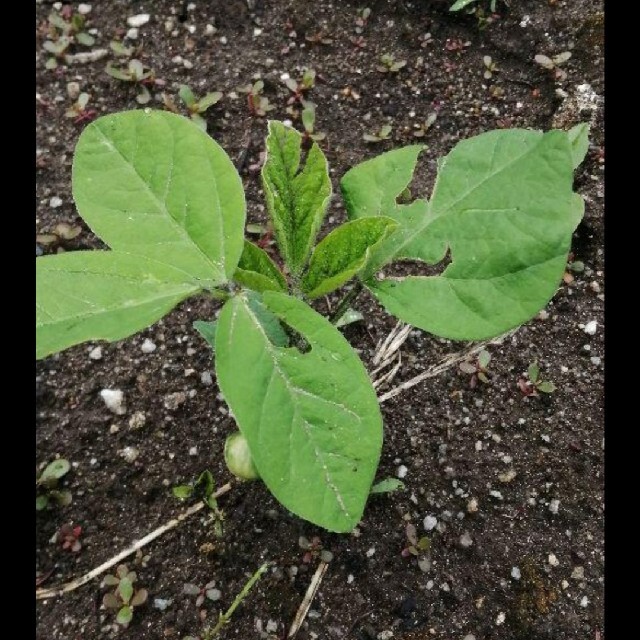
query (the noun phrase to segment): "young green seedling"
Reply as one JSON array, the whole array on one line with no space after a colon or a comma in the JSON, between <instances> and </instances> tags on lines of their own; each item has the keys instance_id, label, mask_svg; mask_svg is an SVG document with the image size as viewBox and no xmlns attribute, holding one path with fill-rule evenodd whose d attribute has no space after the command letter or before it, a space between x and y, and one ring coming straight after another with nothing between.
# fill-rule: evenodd
<instances>
[{"instance_id":1,"label":"young green seedling","mask_svg":"<svg viewBox=\"0 0 640 640\"><path fill-rule=\"evenodd\" d=\"M217 538L221 538L223 535L224 512L219 508L215 495L215 483L212 475L210 471L206 470L192 483L187 485L181 485L173 487L172 492L175 497L181 500L186 500L195 497L202 499L212 512L213 518L214 533Z\"/></svg>"},{"instance_id":2,"label":"young green seedling","mask_svg":"<svg viewBox=\"0 0 640 640\"><path fill-rule=\"evenodd\" d=\"M432 127L435 122L437 118L437 113L431 112L427 117L423 124L415 124L413 133L414 137L421 138L425 136L428 130Z\"/></svg>"},{"instance_id":3,"label":"young green seedling","mask_svg":"<svg viewBox=\"0 0 640 640\"><path fill-rule=\"evenodd\" d=\"M484 70L483 77L488 80L492 78L494 73L498 71L496 64L490 56L486 55L483 58L483 64L485 68Z\"/></svg>"},{"instance_id":4,"label":"young green seedling","mask_svg":"<svg viewBox=\"0 0 640 640\"><path fill-rule=\"evenodd\" d=\"M468 360L460 363L459 368L462 372L471 376L470 382L470 386L472 389L476 387L478 380L485 384L490 383L488 368L491 358L490 353L484 349L482 349L475 360Z\"/></svg>"},{"instance_id":5,"label":"young green seedling","mask_svg":"<svg viewBox=\"0 0 640 640\"><path fill-rule=\"evenodd\" d=\"M134 613L134 609L145 603L148 597L148 593L146 589L135 589L133 585L137 578L137 574L133 571L129 571L127 565L118 565L116 575L108 575L104 578L102 586L115 586L115 590L104 595L103 600L104 607L108 609L117 609L116 622L126 628L132 620Z\"/></svg>"},{"instance_id":6,"label":"young green seedling","mask_svg":"<svg viewBox=\"0 0 640 640\"><path fill-rule=\"evenodd\" d=\"M43 44L43 48L53 56L47 59L46 66L47 69L56 69L59 63L68 63L68 52L70 47L75 44L80 44L86 46L92 46L95 42L95 38L84 30L86 19L84 15L78 13L69 15L68 10L66 13L67 19L57 12L53 11L48 18L49 31L48 38Z\"/></svg>"},{"instance_id":7,"label":"young green seedling","mask_svg":"<svg viewBox=\"0 0 640 640\"><path fill-rule=\"evenodd\" d=\"M534 58L535 62L547 70L554 71L554 77L558 80L563 80L567 78L567 73L559 67L570 59L572 55L571 51L566 51L550 58L548 56L541 54L537 54Z\"/></svg>"},{"instance_id":8,"label":"young green seedling","mask_svg":"<svg viewBox=\"0 0 640 640\"><path fill-rule=\"evenodd\" d=\"M205 339L213 344L217 384L234 416L259 479L288 510L330 531L350 532L359 522L372 487L382 447L382 419L376 394L364 364L335 325L364 288L402 322L452 340L484 340L501 334L531 319L553 297L565 268L572 234L583 214L583 199L573 192L573 172L585 155L586 125L572 131L495 130L458 143L440 163L431 199L398 200L411 182L423 145L414 145L387 152L349 169L340 182L348 220L316 242L333 192L326 157L315 142L303 153L303 135L279 122L269 121L262 185L283 268L262 249L244 238L246 214L242 181L225 151L190 120L165 111L137 110L105 116L88 125L78 141L73 164L73 193L78 210L91 229L110 249L49 255L36 259L36 346L39 359L88 340L120 340L150 326L190 296L207 294L224 303L214 325L204 327ZM447 256L449 264L436 275L394 276L387 266L402 260L439 264ZM356 280L328 321L312 308L313 302Z\"/></svg>"},{"instance_id":9,"label":"young green seedling","mask_svg":"<svg viewBox=\"0 0 640 640\"><path fill-rule=\"evenodd\" d=\"M45 467L42 473L36 480L36 510L39 511L43 510L53 502L59 506L68 506L72 501L72 493L68 490L58 488L60 480L70 471L70 463L65 459L60 458L55 460Z\"/></svg>"},{"instance_id":10,"label":"young green seedling","mask_svg":"<svg viewBox=\"0 0 640 640\"><path fill-rule=\"evenodd\" d=\"M358 9L358 14L355 20L355 27L354 29L357 34L361 34L367 25L369 19L371 15L371 8L364 8L359 10Z\"/></svg>"},{"instance_id":11,"label":"young green seedling","mask_svg":"<svg viewBox=\"0 0 640 640\"><path fill-rule=\"evenodd\" d=\"M529 365L527 372L527 378L521 377L518 381L518 386L523 394L526 396L537 396L539 393L550 394L554 392L556 388L554 382L540 379L540 370L537 362L534 362Z\"/></svg>"},{"instance_id":12,"label":"young green seedling","mask_svg":"<svg viewBox=\"0 0 640 640\"><path fill-rule=\"evenodd\" d=\"M90 95L87 93L80 93L75 103L65 111L65 117L70 118L74 118L74 124L90 122L97 117L98 112L94 109L86 109L90 99Z\"/></svg>"},{"instance_id":13,"label":"young green seedling","mask_svg":"<svg viewBox=\"0 0 640 640\"><path fill-rule=\"evenodd\" d=\"M159 81L155 77L154 70L147 67L145 70L145 65L137 59L131 59L125 67L115 67L109 62L105 69L107 74L116 79L136 85L140 89L135 101L142 105L146 104L151 100L151 95L147 87L153 85Z\"/></svg>"},{"instance_id":14,"label":"young green seedling","mask_svg":"<svg viewBox=\"0 0 640 640\"><path fill-rule=\"evenodd\" d=\"M429 555L431 543L429 537L423 536L418 539L416 527L412 524L408 523L405 528L405 534L409 544L401 552L402 557L415 557L421 570L427 572L430 566L430 560Z\"/></svg>"},{"instance_id":15,"label":"young green seedling","mask_svg":"<svg viewBox=\"0 0 640 640\"><path fill-rule=\"evenodd\" d=\"M385 123L377 132L371 133L365 133L362 137L366 142L371 143L376 143L391 139L392 126Z\"/></svg>"},{"instance_id":16,"label":"young green seedling","mask_svg":"<svg viewBox=\"0 0 640 640\"><path fill-rule=\"evenodd\" d=\"M221 594L220 590L215 588L216 581L212 580L202 587L198 587L197 585L190 583L185 583L183 586L183 591L184 595L197 596L195 603L196 608L200 608L205 601L206 598L214 602L220 599Z\"/></svg>"},{"instance_id":17,"label":"young green seedling","mask_svg":"<svg viewBox=\"0 0 640 640\"><path fill-rule=\"evenodd\" d=\"M394 56L391 54L384 54L380 57L380 61L382 64L377 66L377 70L382 73L395 73L399 72L402 68L406 66L407 62L408 61L404 60L396 61Z\"/></svg>"},{"instance_id":18,"label":"young green seedling","mask_svg":"<svg viewBox=\"0 0 640 640\"><path fill-rule=\"evenodd\" d=\"M304 101L304 107L301 114L302 123L305 131L304 134L305 140L311 140L317 142L324 140L326 138L326 134L319 132L315 132L316 105L309 101Z\"/></svg>"},{"instance_id":19,"label":"young green seedling","mask_svg":"<svg viewBox=\"0 0 640 640\"><path fill-rule=\"evenodd\" d=\"M298 80L288 77L283 81L287 87L293 94L287 101L287 105L299 104L303 104L306 93L315 86L316 71L312 69L308 68L304 70L302 77Z\"/></svg>"},{"instance_id":20,"label":"young green seedling","mask_svg":"<svg viewBox=\"0 0 640 640\"><path fill-rule=\"evenodd\" d=\"M197 99L192 90L186 85L181 85L179 91L179 97L188 109L191 119L206 132L207 126L207 122L202 116L210 107L218 103L223 96L221 92L217 91L208 93L201 98Z\"/></svg>"},{"instance_id":21,"label":"young green seedling","mask_svg":"<svg viewBox=\"0 0 640 640\"><path fill-rule=\"evenodd\" d=\"M267 112L274 109L274 106L270 104L268 99L262 95L264 87L264 83L262 80L258 80L254 83L238 88L239 92L247 94L247 102L250 114L254 116L265 117Z\"/></svg>"}]
</instances>

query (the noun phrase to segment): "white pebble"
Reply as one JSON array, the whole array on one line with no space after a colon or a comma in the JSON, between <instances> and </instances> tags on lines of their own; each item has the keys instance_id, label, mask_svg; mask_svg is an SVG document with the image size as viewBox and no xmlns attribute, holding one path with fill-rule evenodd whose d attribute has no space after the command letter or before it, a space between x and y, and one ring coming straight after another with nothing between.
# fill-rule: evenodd
<instances>
[{"instance_id":1,"label":"white pebble","mask_svg":"<svg viewBox=\"0 0 640 640\"><path fill-rule=\"evenodd\" d=\"M589 601L587 597L588 596L585 596L581 599L580 606L584 608L588 607Z\"/></svg>"},{"instance_id":2,"label":"white pebble","mask_svg":"<svg viewBox=\"0 0 640 640\"><path fill-rule=\"evenodd\" d=\"M430 531L434 529L436 526L438 522L437 518L433 516L429 515L424 518L424 520L423 524L426 531Z\"/></svg>"},{"instance_id":3,"label":"white pebble","mask_svg":"<svg viewBox=\"0 0 640 640\"><path fill-rule=\"evenodd\" d=\"M91 4L82 3L78 5L78 12L82 15L86 15L91 12L92 8Z\"/></svg>"},{"instance_id":4,"label":"white pebble","mask_svg":"<svg viewBox=\"0 0 640 640\"><path fill-rule=\"evenodd\" d=\"M138 28L148 23L150 19L150 14L136 14L138 15L131 16L127 18L127 24L131 27Z\"/></svg>"},{"instance_id":5,"label":"white pebble","mask_svg":"<svg viewBox=\"0 0 640 640\"><path fill-rule=\"evenodd\" d=\"M559 561L554 553L548 555L548 561L549 565L553 567L557 567L559 565Z\"/></svg>"},{"instance_id":6,"label":"white pebble","mask_svg":"<svg viewBox=\"0 0 640 640\"><path fill-rule=\"evenodd\" d=\"M366 556L370 558L371 557L375 554L375 547L370 547L366 552Z\"/></svg>"},{"instance_id":7,"label":"white pebble","mask_svg":"<svg viewBox=\"0 0 640 640\"><path fill-rule=\"evenodd\" d=\"M200 378L203 385L208 386L212 385L213 381L211 372L207 371L203 372L202 371Z\"/></svg>"},{"instance_id":8,"label":"white pebble","mask_svg":"<svg viewBox=\"0 0 640 640\"><path fill-rule=\"evenodd\" d=\"M137 28L130 28L127 32L125 37L131 40L135 40L138 38L139 32Z\"/></svg>"},{"instance_id":9,"label":"white pebble","mask_svg":"<svg viewBox=\"0 0 640 640\"><path fill-rule=\"evenodd\" d=\"M504 612L500 612L497 617L496 620L496 624L499 625L500 625L504 623L506 618L506 614Z\"/></svg>"},{"instance_id":10,"label":"white pebble","mask_svg":"<svg viewBox=\"0 0 640 640\"><path fill-rule=\"evenodd\" d=\"M122 415L126 413L126 410L124 404L124 395L122 391L118 389L102 389L100 395L108 409L117 415Z\"/></svg>"},{"instance_id":11,"label":"white pebble","mask_svg":"<svg viewBox=\"0 0 640 640\"><path fill-rule=\"evenodd\" d=\"M209 24L207 24L205 28L205 34L207 35L211 35L215 33L216 31L215 27L213 25Z\"/></svg>"},{"instance_id":12,"label":"white pebble","mask_svg":"<svg viewBox=\"0 0 640 640\"><path fill-rule=\"evenodd\" d=\"M261 35L263 31L262 29L258 28L254 28L253 33L254 37L257 37Z\"/></svg>"},{"instance_id":13,"label":"white pebble","mask_svg":"<svg viewBox=\"0 0 640 640\"><path fill-rule=\"evenodd\" d=\"M601 362L601 358L598 356L592 356L590 359L593 365L594 364L596 366L600 366Z\"/></svg>"},{"instance_id":14,"label":"white pebble","mask_svg":"<svg viewBox=\"0 0 640 640\"><path fill-rule=\"evenodd\" d=\"M213 588L215 589L211 589L207 590L207 598L213 601L216 601L220 599L222 594L221 595L221 590ZM268 624L267 627L268 629Z\"/></svg>"},{"instance_id":15,"label":"white pebble","mask_svg":"<svg viewBox=\"0 0 640 640\"><path fill-rule=\"evenodd\" d=\"M159 609L157 610L163 611L165 610L172 604L173 600L169 599L155 598L153 604L154 608Z\"/></svg>"},{"instance_id":16,"label":"white pebble","mask_svg":"<svg viewBox=\"0 0 640 640\"><path fill-rule=\"evenodd\" d=\"M347 577L347 584L352 584L354 580L354 576L351 574L350 573Z\"/></svg>"},{"instance_id":17,"label":"white pebble","mask_svg":"<svg viewBox=\"0 0 640 640\"><path fill-rule=\"evenodd\" d=\"M516 580L520 580L521 578L521 572L519 568L517 567L513 567L511 571L511 577Z\"/></svg>"},{"instance_id":18,"label":"white pebble","mask_svg":"<svg viewBox=\"0 0 640 640\"><path fill-rule=\"evenodd\" d=\"M129 428L134 430L142 428L146 422L146 414L140 411L136 411L131 417L129 421Z\"/></svg>"},{"instance_id":19,"label":"white pebble","mask_svg":"<svg viewBox=\"0 0 640 640\"><path fill-rule=\"evenodd\" d=\"M396 474L399 479L405 478L408 472L408 468L404 465L400 465L397 469L397 470Z\"/></svg>"},{"instance_id":20,"label":"white pebble","mask_svg":"<svg viewBox=\"0 0 640 640\"><path fill-rule=\"evenodd\" d=\"M463 640L476 640L476 636L472 634L469 634L465 636Z\"/></svg>"},{"instance_id":21,"label":"white pebble","mask_svg":"<svg viewBox=\"0 0 640 640\"><path fill-rule=\"evenodd\" d=\"M221 44L226 45L228 41L228 39L224 36L222 36L219 40Z\"/></svg>"},{"instance_id":22,"label":"white pebble","mask_svg":"<svg viewBox=\"0 0 640 640\"><path fill-rule=\"evenodd\" d=\"M63 204L63 200L59 197L57 196L53 196L50 200L49 204L51 208L57 208L61 206Z\"/></svg>"},{"instance_id":23,"label":"white pebble","mask_svg":"<svg viewBox=\"0 0 640 640\"><path fill-rule=\"evenodd\" d=\"M198 452L198 450L197 446L194 446L189 449L189 455L192 456L197 456Z\"/></svg>"},{"instance_id":24,"label":"white pebble","mask_svg":"<svg viewBox=\"0 0 640 640\"><path fill-rule=\"evenodd\" d=\"M157 347L155 343L153 342L148 338L146 338L140 347L142 352L146 354L149 354L155 351Z\"/></svg>"},{"instance_id":25,"label":"white pebble","mask_svg":"<svg viewBox=\"0 0 640 640\"><path fill-rule=\"evenodd\" d=\"M381 632L377 635L377 640L389 640L394 637L394 633L390 630L386 630Z\"/></svg>"},{"instance_id":26,"label":"white pebble","mask_svg":"<svg viewBox=\"0 0 640 640\"><path fill-rule=\"evenodd\" d=\"M102 357L102 348L101 346L97 346L89 352L89 358L93 360L100 360Z\"/></svg>"},{"instance_id":27,"label":"white pebble","mask_svg":"<svg viewBox=\"0 0 640 640\"><path fill-rule=\"evenodd\" d=\"M503 496L501 492L496 490L493 490L489 492L489 494L490 496L498 500L503 500Z\"/></svg>"},{"instance_id":28,"label":"white pebble","mask_svg":"<svg viewBox=\"0 0 640 640\"><path fill-rule=\"evenodd\" d=\"M571 576L572 579L581 580L585 579L584 578L584 567L582 566L576 566L573 570Z\"/></svg>"},{"instance_id":29,"label":"white pebble","mask_svg":"<svg viewBox=\"0 0 640 640\"><path fill-rule=\"evenodd\" d=\"M597 328L597 321L593 320L591 321L590 321L585 325L583 330L586 334L591 335L595 335Z\"/></svg>"},{"instance_id":30,"label":"white pebble","mask_svg":"<svg viewBox=\"0 0 640 640\"><path fill-rule=\"evenodd\" d=\"M469 500L467 504L467 511L470 513L474 513L478 511L478 500L474 497Z\"/></svg>"},{"instance_id":31,"label":"white pebble","mask_svg":"<svg viewBox=\"0 0 640 640\"><path fill-rule=\"evenodd\" d=\"M459 541L460 545L464 548L468 548L472 546L473 542L473 540L471 536L468 532L465 532L460 536Z\"/></svg>"},{"instance_id":32,"label":"white pebble","mask_svg":"<svg viewBox=\"0 0 640 640\"><path fill-rule=\"evenodd\" d=\"M125 462L132 463L136 460L139 455L139 450L134 447L128 446L119 452L121 456L127 461Z\"/></svg>"},{"instance_id":33,"label":"white pebble","mask_svg":"<svg viewBox=\"0 0 640 640\"><path fill-rule=\"evenodd\" d=\"M557 499L552 499L549 505L549 511L554 514L557 514L559 510L560 501Z\"/></svg>"}]
</instances>

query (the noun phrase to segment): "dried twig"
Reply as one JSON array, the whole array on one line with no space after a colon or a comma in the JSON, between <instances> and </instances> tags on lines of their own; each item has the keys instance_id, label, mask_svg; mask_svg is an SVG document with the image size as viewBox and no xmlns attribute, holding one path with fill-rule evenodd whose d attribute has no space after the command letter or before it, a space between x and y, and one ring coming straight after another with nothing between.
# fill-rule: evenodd
<instances>
[{"instance_id":1,"label":"dried twig","mask_svg":"<svg viewBox=\"0 0 640 640\"><path fill-rule=\"evenodd\" d=\"M302 602L297 612L293 622L289 630L287 637L289 640L295 637L299 630L308 612L312 602L318 590L321 581L328 567L328 563L321 561L313 577Z\"/></svg>"},{"instance_id":2,"label":"dried twig","mask_svg":"<svg viewBox=\"0 0 640 640\"><path fill-rule=\"evenodd\" d=\"M176 527L187 518L201 510L205 506L205 502L199 502L188 509L183 513L135 542L126 549L99 566L95 568L83 576L58 587L36 590L36 599L43 599L55 597L74 590L92 580L148 544L170 530ZM216 498L220 497L231 489L231 484L227 483L220 488L212 497Z\"/></svg>"}]
</instances>

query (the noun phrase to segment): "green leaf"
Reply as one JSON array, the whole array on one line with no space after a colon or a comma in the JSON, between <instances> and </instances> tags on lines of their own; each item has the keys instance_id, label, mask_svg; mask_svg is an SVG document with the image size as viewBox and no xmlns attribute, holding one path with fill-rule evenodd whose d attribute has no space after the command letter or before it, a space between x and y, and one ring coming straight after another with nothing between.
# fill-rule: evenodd
<instances>
[{"instance_id":1,"label":"green leaf","mask_svg":"<svg viewBox=\"0 0 640 640\"><path fill-rule=\"evenodd\" d=\"M70 469L70 464L67 459L57 459L48 464L46 468L43 471L40 477L40 482L45 482L53 480L58 480L68 473Z\"/></svg>"},{"instance_id":2,"label":"green leaf","mask_svg":"<svg viewBox=\"0 0 640 640\"><path fill-rule=\"evenodd\" d=\"M280 270L265 251L250 242L245 240L244 247L238 266L233 278L238 283L250 289L260 292L268 290L287 291L287 284L283 275Z\"/></svg>"},{"instance_id":3,"label":"green leaf","mask_svg":"<svg viewBox=\"0 0 640 640\"><path fill-rule=\"evenodd\" d=\"M370 490L370 494L376 494L389 493L405 489L405 484L400 480L396 478L387 478L375 484Z\"/></svg>"},{"instance_id":4,"label":"green leaf","mask_svg":"<svg viewBox=\"0 0 640 640\"><path fill-rule=\"evenodd\" d=\"M572 234L583 214L582 198L572 192L573 172L571 148L567 134L561 131L541 132L513 129L488 132L461 142L442 160L431 201L416 200L409 206L393 205L394 197L402 190L390 191L382 181L378 187L383 213L397 220L403 226L381 244L365 277L392 259L408 258L436 264L450 253L451 261L440 276L393 278L377 281L370 279L366 284L387 309L403 321L448 339L477 340L493 337L525 322L535 315L553 296L564 271ZM372 172L360 165L354 169L361 183L370 185ZM353 211L353 215L371 215L372 204L363 199L368 208Z\"/></svg>"},{"instance_id":5,"label":"green leaf","mask_svg":"<svg viewBox=\"0 0 640 640\"><path fill-rule=\"evenodd\" d=\"M215 352L215 337L216 331L217 321L194 321L193 326L200 334L206 341Z\"/></svg>"},{"instance_id":6,"label":"green leaf","mask_svg":"<svg viewBox=\"0 0 640 640\"><path fill-rule=\"evenodd\" d=\"M62 507L70 505L72 501L72 493L68 490L51 490L49 493L49 498L54 500L58 505Z\"/></svg>"},{"instance_id":7,"label":"green leaf","mask_svg":"<svg viewBox=\"0 0 640 640\"><path fill-rule=\"evenodd\" d=\"M192 107L196 102L196 98L193 92L189 86L182 84L180 86L178 94L180 98L187 107Z\"/></svg>"},{"instance_id":8,"label":"green leaf","mask_svg":"<svg viewBox=\"0 0 640 640\"><path fill-rule=\"evenodd\" d=\"M536 385L536 389L541 392L549 394L555 391L556 387L554 383L549 381L543 381Z\"/></svg>"},{"instance_id":9,"label":"green leaf","mask_svg":"<svg viewBox=\"0 0 640 640\"><path fill-rule=\"evenodd\" d=\"M529 364L528 371L528 376L530 381L535 384L538 380L540 371L539 367L536 362Z\"/></svg>"},{"instance_id":10,"label":"green leaf","mask_svg":"<svg viewBox=\"0 0 640 640\"><path fill-rule=\"evenodd\" d=\"M180 485L172 488L172 492L175 497L181 500L189 499L192 496L194 488L189 485Z\"/></svg>"},{"instance_id":11,"label":"green leaf","mask_svg":"<svg viewBox=\"0 0 640 640\"><path fill-rule=\"evenodd\" d=\"M198 106L198 110L201 114L218 102L223 96L222 92L216 91L207 94L203 97L197 102Z\"/></svg>"},{"instance_id":12,"label":"green leaf","mask_svg":"<svg viewBox=\"0 0 640 640\"><path fill-rule=\"evenodd\" d=\"M243 480L251 480L259 478L259 474L253 462L246 438L239 431L231 434L226 438L224 448L224 456L225 462L229 470L237 477Z\"/></svg>"},{"instance_id":13,"label":"green leaf","mask_svg":"<svg viewBox=\"0 0 640 640\"><path fill-rule=\"evenodd\" d=\"M277 348L265 333L246 296L241 294L227 301L220 315L216 341L216 369L219 386L249 444L254 463L262 479L275 496L287 509L309 521L332 531L345 532L352 530L361 518L378 462L382 443L382 422L376 395L364 366L343 336L325 319L300 300L278 292L265 292L262 298L264 306L305 339L311 349L303 354L295 348Z\"/></svg>"},{"instance_id":14,"label":"green leaf","mask_svg":"<svg viewBox=\"0 0 640 640\"><path fill-rule=\"evenodd\" d=\"M152 324L166 314L177 304L200 288L196 279L178 269L158 261L115 251L77 251L36 258L36 357L40 358L87 340L102 340L115 341L126 337Z\"/></svg>"},{"instance_id":15,"label":"green leaf","mask_svg":"<svg viewBox=\"0 0 640 640\"><path fill-rule=\"evenodd\" d=\"M92 46L95 42L95 38L89 34L85 32L80 32L75 36L78 43L87 46Z\"/></svg>"},{"instance_id":16,"label":"green leaf","mask_svg":"<svg viewBox=\"0 0 640 640\"><path fill-rule=\"evenodd\" d=\"M133 610L130 606L126 605L119 610L116 618L116 622L124 626L128 626L131 621L133 617Z\"/></svg>"},{"instance_id":17,"label":"green leaf","mask_svg":"<svg viewBox=\"0 0 640 640\"><path fill-rule=\"evenodd\" d=\"M49 502L47 495L41 495L36 497L36 510L39 511L44 510L47 506Z\"/></svg>"},{"instance_id":18,"label":"green leaf","mask_svg":"<svg viewBox=\"0 0 640 640\"><path fill-rule=\"evenodd\" d=\"M304 168L300 171L302 134L276 121L268 121L269 134L266 141L267 157L262 170L262 178L268 210L272 219L280 250L292 274L297 277L305 266L326 211L332 191L328 171L326 158L315 142L309 150Z\"/></svg>"},{"instance_id":19,"label":"green leaf","mask_svg":"<svg viewBox=\"0 0 640 640\"><path fill-rule=\"evenodd\" d=\"M132 582L129 577L123 577L120 581L117 590L121 598L124 603L129 603L133 594L134 590Z\"/></svg>"},{"instance_id":20,"label":"green leaf","mask_svg":"<svg viewBox=\"0 0 640 640\"><path fill-rule=\"evenodd\" d=\"M478 1L476 0L456 0L449 10L451 12L459 11L466 7L474 2Z\"/></svg>"},{"instance_id":21,"label":"green leaf","mask_svg":"<svg viewBox=\"0 0 640 640\"><path fill-rule=\"evenodd\" d=\"M119 80L128 81L132 80L131 74L128 69L125 70L115 67L110 63L108 63L105 69L105 72L112 77Z\"/></svg>"},{"instance_id":22,"label":"green leaf","mask_svg":"<svg viewBox=\"0 0 640 640\"><path fill-rule=\"evenodd\" d=\"M205 469L200 475L196 481L194 485L194 489L200 489L205 496L210 496L214 492L215 486L213 478L211 472Z\"/></svg>"},{"instance_id":23,"label":"green leaf","mask_svg":"<svg viewBox=\"0 0 640 640\"><path fill-rule=\"evenodd\" d=\"M168 263L209 287L225 282L233 275L243 249L245 216L245 198L241 180L232 162L222 148L188 119L168 112L148 110L134 110L101 117L84 130L76 148L73 167L73 194L80 214L96 234L113 249L141 255Z\"/></svg>"},{"instance_id":24,"label":"green leaf","mask_svg":"<svg viewBox=\"0 0 640 640\"><path fill-rule=\"evenodd\" d=\"M336 328L338 328L363 320L364 318L363 314L360 312L349 307L342 315L335 324Z\"/></svg>"},{"instance_id":25,"label":"green leaf","mask_svg":"<svg viewBox=\"0 0 640 640\"><path fill-rule=\"evenodd\" d=\"M481 368L486 370L489 365L491 359L491 355L487 350L483 349L478 355L478 363Z\"/></svg>"},{"instance_id":26,"label":"green leaf","mask_svg":"<svg viewBox=\"0 0 640 640\"><path fill-rule=\"evenodd\" d=\"M114 586L119 584L120 579L117 577L113 575L107 575L103 580L103 585L106 586Z\"/></svg>"},{"instance_id":27,"label":"green leaf","mask_svg":"<svg viewBox=\"0 0 640 640\"><path fill-rule=\"evenodd\" d=\"M247 303L251 311L261 326L264 333L271 343L277 347L289 347L289 337L283 328L277 315L271 312L263 303L261 296L254 292L247 292L246 297Z\"/></svg>"},{"instance_id":28,"label":"green leaf","mask_svg":"<svg viewBox=\"0 0 640 640\"><path fill-rule=\"evenodd\" d=\"M373 217L360 219L345 223L328 234L315 248L311 257L308 269L302 280L302 290L311 299L324 295L336 289L349 280L365 266L372 247L391 234L398 225L393 219L381 217Z\"/></svg>"},{"instance_id":29,"label":"green leaf","mask_svg":"<svg viewBox=\"0 0 640 640\"><path fill-rule=\"evenodd\" d=\"M589 149L589 125L586 123L581 123L570 129L567 133L571 146L573 168L576 169L583 161Z\"/></svg>"}]
</instances>

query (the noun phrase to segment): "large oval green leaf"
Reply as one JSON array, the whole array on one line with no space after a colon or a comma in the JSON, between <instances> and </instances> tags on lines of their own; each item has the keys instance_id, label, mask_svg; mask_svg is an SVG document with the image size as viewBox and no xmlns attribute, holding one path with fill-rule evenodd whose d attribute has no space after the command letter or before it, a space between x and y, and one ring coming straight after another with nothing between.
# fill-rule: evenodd
<instances>
[{"instance_id":1,"label":"large oval green leaf","mask_svg":"<svg viewBox=\"0 0 640 640\"><path fill-rule=\"evenodd\" d=\"M36 357L41 358L76 344L89 340L120 340L148 326L159 319L185 298L199 290L198 282L186 280L183 272L163 263L114 251L76 251L36 259Z\"/></svg>"},{"instance_id":2,"label":"large oval green leaf","mask_svg":"<svg viewBox=\"0 0 640 640\"><path fill-rule=\"evenodd\" d=\"M451 262L439 276L375 279L370 277L366 284L389 311L404 321L443 337L465 340L483 339L495 336L527 321L544 306L555 293L565 267L572 234L583 214L583 199L572 191L574 158L570 137L563 131L542 132L513 129L486 133L459 143L441 163L431 202L418 200L406 207L392 202L399 193L389 192L381 185L378 192L380 212L397 220L402 227L381 244L375 256L377 269L393 259L410 258L436 264L450 252ZM352 191L371 181L371 169L364 163L345 176L343 187L351 216L372 215L373 207L360 208ZM410 152L404 160L401 173L405 179L413 170L417 156Z\"/></svg>"},{"instance_id":3,"label":"large oval green leaf","mask_svg":"<svg viewBox=\"0 0 640 640\"><path fill-rule=\"evenodd\" d=\"M76 148L73 165L73 194L80 214L98 236L112 248L169 263L201 281L204 286L214 286L231 279L242 253L245 216L245 201L241 180L229 157L217 143L188 119L168 112L137 110L105 116L92 123L83 131Z\"/></svg>"},{"instance_id":4,"label":"large oval green leaf","mask_svg":"<svg viewBox=\"0 0 640 640\"><path fill-rule=\"evenodd\" d=\"M216 371L221 390L249 444L254 461L261 478L279 501L293 513L330 531L349 532L361 518L378 463L382 442L382 422L376 395L364 366L343 336L325 319L301 301L281 293L269 291L263 294L262 302L266 312L274 314L304 338L311 349L303 354L298 349L277 347L266 334L247 297L241 294L227 301L219 317L216 335Z\"/></svg>"}]
</instances>

